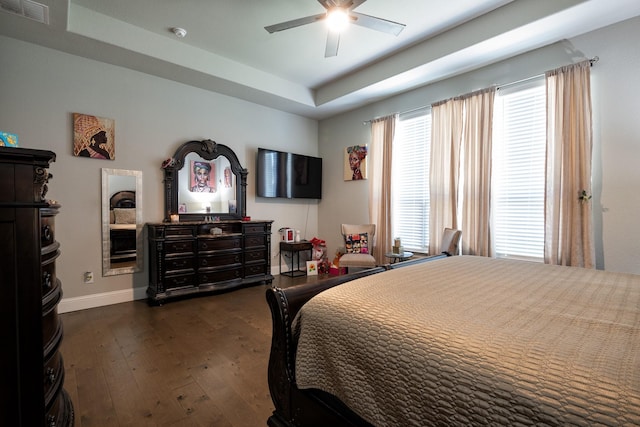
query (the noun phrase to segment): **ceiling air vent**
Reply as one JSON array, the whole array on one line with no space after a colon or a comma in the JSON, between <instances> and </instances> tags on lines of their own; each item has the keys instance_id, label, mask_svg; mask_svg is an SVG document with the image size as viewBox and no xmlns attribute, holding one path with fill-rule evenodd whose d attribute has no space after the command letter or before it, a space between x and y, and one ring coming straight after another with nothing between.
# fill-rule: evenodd
<instances>
[{"instance_id":1,"label":"ceiling air vent","mask_svg":"<svg viewBox=\"0 0 640 427\"><path fill-rule=\"evenodd\" d=\"M12 13L49 25L49 7L31 0L0 0L0 9Z\"/></svg>"}]
</instances>

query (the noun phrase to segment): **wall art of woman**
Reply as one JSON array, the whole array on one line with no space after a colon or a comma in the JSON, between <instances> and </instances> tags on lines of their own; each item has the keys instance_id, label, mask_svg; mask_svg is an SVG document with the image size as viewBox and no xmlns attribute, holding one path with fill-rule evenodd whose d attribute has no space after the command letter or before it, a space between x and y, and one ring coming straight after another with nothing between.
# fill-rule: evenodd
<instances>
[{"instance_id":1,"label":"wall art of woman","mask_svg":"<svg viewBox=\"0 0 640 427\"><path fill-rule=\"evenodd\" d=\"M215 180L211 180L211 174L215 175L215 165L209 162L195 161L191 161L191 167L192 172L190 192L207 193L212 193L216 192L215 184Z\"/></svg>"},{"instance_id":2,"label":"wall art of woman","mask_svg":"<svg viewBox=\"0 0 640 427\"><path fill-rule=\"evenodd\" d=\"M368 151L367 146L354 145L346 148L345 180L359 180L366 179L366 158Z\"/></svg>"},{"instance_id":3,"label":"wall art of woman","mask_svg":"<svg viewBox=\"0 0 640 427\"><path fill-rule=\"evenodd\" d=\"M74 125L74 155L80 157L85 157L114 160L115 156L114 135L114 120L110 119L77 113L73 113Z\"/></svg>"}]
</instances>

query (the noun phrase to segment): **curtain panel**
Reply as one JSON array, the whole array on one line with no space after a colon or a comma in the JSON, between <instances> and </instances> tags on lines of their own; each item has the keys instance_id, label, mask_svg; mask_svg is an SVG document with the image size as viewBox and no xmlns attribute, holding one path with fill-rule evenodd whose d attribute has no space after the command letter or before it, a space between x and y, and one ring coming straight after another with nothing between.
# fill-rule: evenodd
<instances>
[{"instance_id":1,"label":"curtain panel","mask_svg":"<svg viewBox=\"0 0 640 427\"><path fill-rule=\"evenodd\" d=\"M581 197L584 191L588 198L591 194L592 148L592 122L590 80L590 61L585 61L580 63L559 68L546 73L547 106L547 143L546 166L545 211L545 238L544 263L595 268L595 252L593 240L592 208L591 201Z\"/></svg>"},{"instance_id":2,"label":"curtain panel","mask_svg":"<svg viewBox=\"0 0 640 427\"><path fill-rule=\"evenodd\" d=\"M493 87L481 91L475 92L464 97L464 126L461 156L462 199L459 203L461 207L462 253L471 255L488 256L494 256L490 235L491 213L492 134L494 103L497 88Z\"/></svg>"},{"instance_id":3,"label":"curtain panel","mask_svg":"<svg viewBox=\"0 0 640 427\"><path fill-rule=\"evenodd\" d=\"M395 126L398 114L388 116L373 120L371 126L370 166L368 170L370 175L369 204L370 223L376 224L376 232L374 248L372 254L379 266L385 262L385 252L392 246L391 187L392 144L395 132Z\"/></svg>"},{"instance_id":4,"label":"curtain panel","mask_svg":"<svg viewBox=\"0 0 640 427\"><path fill-rule=\"evenodd\" d=\"M432 132L430 162L430 206L429 229L429 254L439 254L444 227L458 228L458 185L460 161L460 147L463 129L463 99L456 98L432 104Z\"/></svg>"}]
</instances>

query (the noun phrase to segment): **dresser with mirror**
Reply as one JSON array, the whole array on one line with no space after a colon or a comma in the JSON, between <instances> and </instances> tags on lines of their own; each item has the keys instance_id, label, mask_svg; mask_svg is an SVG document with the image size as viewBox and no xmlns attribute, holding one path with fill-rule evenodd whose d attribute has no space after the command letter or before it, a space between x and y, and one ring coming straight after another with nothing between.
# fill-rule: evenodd
<instances>
[{"instance_id":1,"label":"dresser with mirror","mask_svg":"<svg viewBox=\"0 0 640 427\"><path fill-rule=\"evenodd\" d=\"M271 230L272 220L249 220L246 215L246 200L247 170L241 166L235 153L228 147L210 140L187 142L177 149L174 155L163 163L165 194L165 217L162 223L147 223L150 262L147 294L150 303L159 304L169 299L222 291L249 285L271 283Z\"/></svg>"}]
</instances>

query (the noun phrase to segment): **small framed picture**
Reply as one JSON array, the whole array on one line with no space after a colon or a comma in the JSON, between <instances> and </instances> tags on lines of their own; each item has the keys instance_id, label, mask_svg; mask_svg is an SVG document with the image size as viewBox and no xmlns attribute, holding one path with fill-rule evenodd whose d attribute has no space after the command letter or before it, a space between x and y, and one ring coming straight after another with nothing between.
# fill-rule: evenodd
<instances>
[{"instance_id":1,"label":"small framed picture","mask_svg":"<svg viewBox=\"0 0 640 427\"><path fill-rule=\"evenodd\" d=\"M311 276L312 275L318 275L318 262L317 260L313 260L311 261L306 261L306 269L307 275Z\"/></svg>"},{"instance_id":2,"label":"small framed picture","mask_svg":"<svg viewBox=\"0 0 640 427\"><path fill-rule=\"evenodd\" d=\"M18 147L18 135L6 132L0 131L0 146L14 147Z\"/></svg>"}]
</instances>

